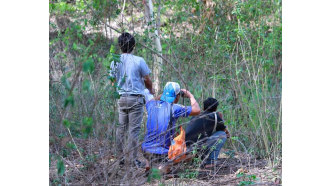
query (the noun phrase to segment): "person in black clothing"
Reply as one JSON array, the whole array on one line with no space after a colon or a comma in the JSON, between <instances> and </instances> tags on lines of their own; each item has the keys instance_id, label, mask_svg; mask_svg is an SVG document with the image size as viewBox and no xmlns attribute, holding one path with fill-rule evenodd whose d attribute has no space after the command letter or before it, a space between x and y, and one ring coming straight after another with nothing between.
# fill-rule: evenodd
<instances>
[{"instance_id":1,"label":"person in black clothing","mask_svg":"<svg viewBox=\"0 0 330 186\"><path fill-rule=\"evenodd\" d=\"M204 110L202 114L193 118L192 118L191 122L187 125L186 132L186 142L187 146L191 146L193 144L199 144L203 145L207 147L205 154L209 153L209 157L207 159L205 163L205 167L209 167L213 166L219 154L221 149L225 142L230 136L229 132L224 124L222 113L216 111L219 104L215 98L208 98L203 102L204 106Z\"/></svg>"}]
</instances>

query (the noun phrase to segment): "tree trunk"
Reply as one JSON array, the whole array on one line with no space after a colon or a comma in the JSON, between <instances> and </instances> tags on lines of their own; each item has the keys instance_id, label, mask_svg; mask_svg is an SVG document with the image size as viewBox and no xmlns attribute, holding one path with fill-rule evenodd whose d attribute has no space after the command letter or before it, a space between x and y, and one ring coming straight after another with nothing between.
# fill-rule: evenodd
<instances>
[{"instance_id":1,"label":"tree trunk","mask_svg":"<svg viewBox=\"0 0 330 186\"><path fill-rule=\"evenodd\" d=\"M151 30L152 29L156 30L152 33L150 31L149 36L153 41L153 48L160 54L162 53L162 49L160 41L159 32L159 28L157 25L153 15L153 5L152 0L146 0L142 2L144 2L145 10L145 17L148 25L148 29ZM153 71L153 86L155 90L156 95L158 95L160 88L160 79L159 81L160 73L160 69L162 65L162 58L158 56L155 54L153 54L153 57L154 63L152 71ZM158 19L160 19L160 16L159 18L160 11L158 11Z\"/></svg>"}]
</instances>

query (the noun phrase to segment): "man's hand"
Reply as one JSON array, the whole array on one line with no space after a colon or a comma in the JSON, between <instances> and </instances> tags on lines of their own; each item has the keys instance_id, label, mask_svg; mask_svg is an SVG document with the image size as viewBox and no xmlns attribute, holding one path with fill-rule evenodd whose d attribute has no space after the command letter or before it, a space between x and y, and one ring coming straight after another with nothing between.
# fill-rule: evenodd
<instances>
[{"instance_id":1,"label":"man's hand","mask_svg":"<svg viewBox=\"0 0 330 186\"><path fill-rule=\"evenodd\" d=\"M228 130L226 129L224 130L227 136L227 138L230 138L230 134Z\"/></svg>"},{"instance_id":2,"label":"man's hand","mask_svg":"<svg viewBox=\"0 0 330 186\"><path fill-rule=\"evenodd\" d=\"M154 98L156 100L160 100L160 99L162 95L162 94L159 95Z\"/></svg>"},{"instance_id":3,"label":"man's hand","mask_svg":"<svg viewBox=\"0 0 330 186\"><path fill-rule=\"evenodd\" d=\"M192 98L190 97L193 96L189 91L185 89L181 89L182 92L184 92L184 96L188 98Z\"/></svg>"},{"instance_id":4,"label":"man's hand","mask_svg":"<svg viewBox=\"0 0 330 186\"><path fill-rule=\"evenodd\" d=\"M186 89L182 89L180 90L184 92L184 97L188 97L190 100L191 105L192 109L191 114L190 112L190 116L195 116L200 114L200 109L199 105L192 94L187 90Z\"/></svg>"}]
</instances>

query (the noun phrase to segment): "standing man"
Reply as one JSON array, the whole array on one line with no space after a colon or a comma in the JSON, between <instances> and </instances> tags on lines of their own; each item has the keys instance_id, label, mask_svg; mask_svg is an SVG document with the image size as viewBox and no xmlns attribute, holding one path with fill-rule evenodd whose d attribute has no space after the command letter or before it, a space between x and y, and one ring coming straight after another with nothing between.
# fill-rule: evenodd
<instances>
[{"instance_id":1,"label":"standing man","mask_svg":"<svg viewBox=\"0 0 330 186\"><path fill-rule=\"evenodd\" d=\"M159 161L165 159L168 155L169 148L171 144L171 134L173 134L173 130L169 125L169 124L172 119L172 128L175 126L175 123L178 118L198 115L200 113L200 109L199 105L192 94L188 90L180 89L179 83L173 82L167 82L164 89L163 93L158 97L147 102L146 107L148 115L147 125L147 129L144 141L142 145L142 149L146 158L147 158L150 163L153 161ZM177 104L179 100L181 92L183 92L185 97L190 98L190 106L185 106Z\"/></svg>"},{"instance_id":2,"label":"standing man","mask_svg":"<svg viewBox=\"0 0 330 186\"><path fill-rule=\"evenodd\" d=\"M149 76L150 70L143 58L133 55L132 52L135 46L135 40L133 36L128 33L122 33L118 39L119 46L122 52L119 63L112 62L111 64L110 77L112 77L116 80L117 86L117 91L121 97L118 101L119 119L119 126L116 132L116 139L117 156L122 155L125 147L125 150L133 150L130 154L129 163L132 163L141 168L141 162L137 158L138 146L137 148L138 137L143 116L143 107L145 103L144 98L144 91L145 87L149 90L151 94L154 94L152 86L152 82ZM126 133L126 136L128 131L128 147L124 146L125 136ZM124 163L125 159L122 159L120 163Z\"/></svg>"}]
</instances>

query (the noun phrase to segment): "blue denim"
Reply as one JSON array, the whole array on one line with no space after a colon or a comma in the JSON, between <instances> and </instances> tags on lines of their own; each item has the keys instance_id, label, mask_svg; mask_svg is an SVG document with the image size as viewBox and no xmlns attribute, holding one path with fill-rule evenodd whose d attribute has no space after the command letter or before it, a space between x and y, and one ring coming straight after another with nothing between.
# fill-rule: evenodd
<instances>
[{"instance_id":1,"label":"blue denim","mask_svg":"<svg viewBox=\"0 0 330 186\"><path fill-rule=\"evenodd\" d=\"M223 146L227 138L226 133L223 131L218 131L214 133L207 139L206 144L210 153L208 158L205 163L206 164L210 164L217 160L219 154L221 149Z\"/></svg>"}]
</instances>

